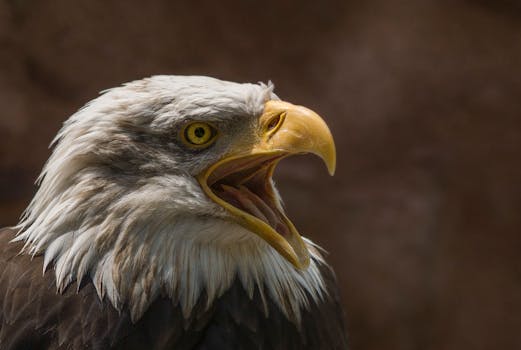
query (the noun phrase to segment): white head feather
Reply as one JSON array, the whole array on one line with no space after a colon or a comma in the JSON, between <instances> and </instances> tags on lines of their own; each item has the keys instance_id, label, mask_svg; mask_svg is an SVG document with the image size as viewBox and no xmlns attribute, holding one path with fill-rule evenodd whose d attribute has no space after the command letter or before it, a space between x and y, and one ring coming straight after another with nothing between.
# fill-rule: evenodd
<instances>
[{"instance_id":1,"label":"white head feather","mask_svg":"<svg viewBox=\"0 0 521 350\"><path fill-rule=\"evenodd\" d=\"M324 284L317 265L324 262L314 245L306 240L313 259L308 269L299 272L264 241L242 227L226 219L229 214L205 195L194 176L226 153L228 144L222 136L209 153L194 154L187 152L175 140L179 127L188 120L204 120L219 123L232 135L256 122L266 100L276 99L271 85L230 83L207 77L189 76L155 76L106 91L69 118L53 142L55 147L38 180L40 187L19 224L20 233L16 240L25 241L24 252L34 255L44 254L44 272L50 265L54 266L58 291L62 291L75 280L79 286L83 278L92 278L100 298L107 297L117 309L129 304L133 320L137 320L158 295L167 294L188 316L203 290L210 304L238 278L251 297L257 287L264 298L273 299L288 317L298 323L301 308L308 306L308 297L317 300L323 298Z\"/></svg>"}]
</instances>

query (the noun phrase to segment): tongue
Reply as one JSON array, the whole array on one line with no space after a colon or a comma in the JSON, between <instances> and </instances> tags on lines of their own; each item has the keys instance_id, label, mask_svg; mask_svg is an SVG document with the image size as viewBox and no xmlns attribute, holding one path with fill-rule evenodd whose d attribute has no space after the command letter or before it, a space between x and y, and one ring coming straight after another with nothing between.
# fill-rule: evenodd
<instances>
[{"instance_id":1,"label":"tongue","mask_svg":"<svg viewBox=\"0 0 521 350\"><path fill-rule=\"evenodd\" d=\"M258 218L273 227L278 233L282 234L286 233L287 228L286 227L281 219L280 215L265 201L256 194L243 185L238 186L238 188L222 184L221 187L222 188L224 197L232 204L237 206L241 209Z\"/></svg>"}]
</instances>

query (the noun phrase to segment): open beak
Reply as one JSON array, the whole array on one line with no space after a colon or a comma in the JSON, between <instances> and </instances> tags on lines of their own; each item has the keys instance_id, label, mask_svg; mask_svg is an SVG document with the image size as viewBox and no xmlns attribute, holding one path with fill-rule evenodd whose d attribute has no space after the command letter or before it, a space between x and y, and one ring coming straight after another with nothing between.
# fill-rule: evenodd
<instances>
[{"instance_id":1,"label":"open beak","mask_svg":"<svg viewBox=\"0 0 521 350\"><path fill-rule=\"evenodd\" d=\"M305 243L295 227L285 214L279 197L273 185L272 176L275 168L280 160L290 155L306 153L312 153L322 158L326 165L330 174L333 175L336 167L336 153L333 138L326 124L320 116L307 108L280 101L268 101L259 120L260 127L258 140L255 145L236 145L235 150L199 174L198 180L202 188L211 199L231 213L234 220L241 225L262 238L298 269L306 268L309 264L309 252Z\"/></svg>"}]
</instances>

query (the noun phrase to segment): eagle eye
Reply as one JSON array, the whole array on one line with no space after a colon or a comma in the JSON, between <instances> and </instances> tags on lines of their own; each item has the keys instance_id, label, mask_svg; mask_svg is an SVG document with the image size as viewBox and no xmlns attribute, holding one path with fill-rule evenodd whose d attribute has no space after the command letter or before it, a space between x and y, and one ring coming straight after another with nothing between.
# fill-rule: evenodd
<instances>
[{"instance_id":1,"label":"eagle eye","mask_svg":"<svg viewBox=\"0 0 521 350\"><path fill-rule=\"evenodd\" d=\"M190 147L194 147L199 148L206 147L213 143L217 135L217 132L215 128L209 124L201 122L195 122L189 124L182 129L181 138L186 145Z\"/></svg>"}]
</instances>

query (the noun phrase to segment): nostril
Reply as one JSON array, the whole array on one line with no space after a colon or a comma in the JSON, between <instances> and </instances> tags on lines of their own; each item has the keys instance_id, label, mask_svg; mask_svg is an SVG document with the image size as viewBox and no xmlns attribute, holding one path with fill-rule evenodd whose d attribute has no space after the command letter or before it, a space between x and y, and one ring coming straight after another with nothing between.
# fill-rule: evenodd
<instances>
[{"instance_id":1,"label":"nostril","mask_svg":"<svg viewBox=\"0 0 521 350\"><path fill-rule=\"evenodd\" d=\"M284 117L285 113L282 113L272 117L269 121L266 126L266 131L272 131L276 129L281 124L282 120Z\"/></svg>"},{"instance_id":2,"label":"nostril","mask_svg":"<svg viewBox=\"0 0 521 350\"><path fill-rule=\"evenodd\" d=\"M267 130L269 131L275 128L278 124L280 120L280 115L279 115L272 118L267 125Z\"/></svg>"}]
</instances>

